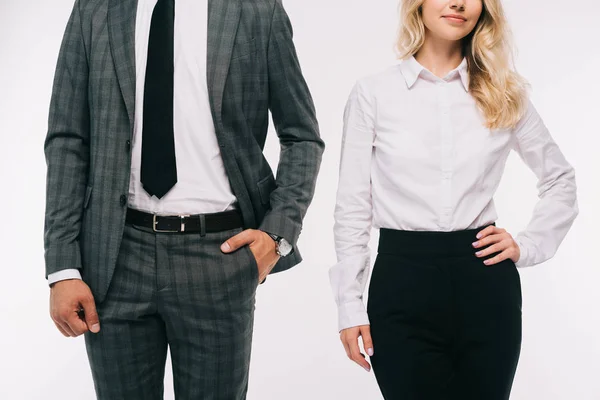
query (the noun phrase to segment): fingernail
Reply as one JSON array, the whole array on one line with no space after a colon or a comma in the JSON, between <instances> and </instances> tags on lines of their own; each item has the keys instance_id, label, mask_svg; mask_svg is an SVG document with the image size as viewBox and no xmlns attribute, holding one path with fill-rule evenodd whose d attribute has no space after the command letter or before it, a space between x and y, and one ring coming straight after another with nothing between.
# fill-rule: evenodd
<instances>
[{"instance_id":1,"label":"fingernail","mask_svg":"<svg viewBox=\"0 0 600 400\"><path fill-rule=\"evenodd\" d=\"M93 333L95 333L99 332L100 328L100 325L98 324L93 324L91 329Z\"/></svg>"},{"instance_id":2,"label":"fingernail","mask_svg":"<svg viewBox=\"0 0 600 400\"><path fill-rule=\"evenodd\" d=\"M223 251L228 251L230 250L230 246L228 242L226 242L222 244L221 249Z\"/></svg>"},{"instance_id":3,"label":"fingernail","mask_svg":"<svg viewBox=\"0 0 600 400\"><path fill-rule=\"evenodd\" d=\"M482 251L479 251L475 253L478 257L479 256L482 254Z\"/></svg>"},{"instance_id":4,"label":"fingernail","mask_svg":"<svg viewBox=\"0 0 600 400\"><path fill-rule=\"evenodd\" d=\"M482 235L481 233L478 233L476 236L477 239L480 239Z\"/></svg>"},{"instance_id":5,"label":"fingernail","mask_svg":"<svg viewBox=\"0 0 600 400\"><path fill-rule=\"evenodd\" d=\"M368 348L367 351L367 352L369 356L373 356L374 352L372 348Z\"/></svg>"},{"instance_id":6,"label":"fingernail","mask_svg":"<svg viewBox=\"0 0 600 400\"><path fill-rule=\"evenodd\" d=\"M364 367L364 369L368 372L370 372L370 368L368 367Z\"/></svg>"},{"instance_id":7,"label":"fingernail","mask_svg":"<svg viewBox=\"0 0 600 400\"><path fill-rule=\"evenodd\" d=\"M490 262L490 260L486 260L485 259L484 264L488 265Z\"/></svg>"},{"instance_id":8,"label":"fingernail","mask_svg":"<svg viewBox=\"0 0 600 400\"><path fill-rule=\"evenodd\" d=\"M480 243L477 241L475 242L474 242L471 244L475 247Z\"/></svg>"}]
</instances>

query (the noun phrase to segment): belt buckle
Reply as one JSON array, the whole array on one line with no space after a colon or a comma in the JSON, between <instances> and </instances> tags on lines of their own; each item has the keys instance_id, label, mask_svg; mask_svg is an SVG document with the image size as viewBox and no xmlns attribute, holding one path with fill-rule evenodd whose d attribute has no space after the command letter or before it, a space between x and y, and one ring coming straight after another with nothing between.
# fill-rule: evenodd
<instances>
[{"instance_id":1,"label":"belt buckle","mask_svg":"<svg viewBox=\"0 0 600 400\"><path fill-rule=\"evenodd\" d=\"M157 224L157 220L156 219L157 215L155 214L153 214L153 230L154 232L163 233L177 233L180 231L178 230L161 230L156 228ZM184 227L183 218L182 220L181 227L183 228L182 230L183 232Z\"/></svg>"}]
</instances>

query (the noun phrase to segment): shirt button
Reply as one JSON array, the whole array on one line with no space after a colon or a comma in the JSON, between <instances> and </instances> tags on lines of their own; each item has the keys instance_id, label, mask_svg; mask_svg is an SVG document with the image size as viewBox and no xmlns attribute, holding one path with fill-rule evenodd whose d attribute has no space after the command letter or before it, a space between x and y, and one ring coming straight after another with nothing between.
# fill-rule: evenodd
<instances>
[{"instance_id":1,"label":"shirt button","mask_svg":"<svg viewBox=\"0 0 600 400\"><path fill-rule=\"evenodd\" d=\"M127 203L127 196L125 195L121 195L120 198L120 204L121 206L125 206Z\"/></svg>"},{"instance_id":2,"label":"shirt button","mask_svg":"<svg viewBox=\"0 0 600 400\"><path fill-rule=\"evenodd\" d=\"M131 144L130 140L127 140L126 143L126 151L129 152L131 148Z\"/></svg>"}]
</instances>

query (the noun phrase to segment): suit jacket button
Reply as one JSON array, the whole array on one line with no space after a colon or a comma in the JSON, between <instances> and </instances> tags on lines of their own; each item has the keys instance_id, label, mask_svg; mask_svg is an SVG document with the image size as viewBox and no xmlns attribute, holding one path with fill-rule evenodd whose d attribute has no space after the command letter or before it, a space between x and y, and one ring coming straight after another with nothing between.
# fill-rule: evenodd
<instances>
[{"instance_id":1,"label":"suit jacket button","mask_svg":"<svg viewBox=\"0 0 600 400\"><path fill-rule=\"evenodd\" d=\"M126 143L126 151L129 152L131 148L131 144L130 140L127 140Z\"/></svg>"},{"instance_id":2,"label":"suit jacket button","mask_svg":"<svg viewBox=\"0 0 600 400\"><path fill-rule=\"evenodd\" d=\"M120 202L121 206L125 206L127 203L127 196L125 195L121 195L120 198Z\"/></svg>"}]
</instances>

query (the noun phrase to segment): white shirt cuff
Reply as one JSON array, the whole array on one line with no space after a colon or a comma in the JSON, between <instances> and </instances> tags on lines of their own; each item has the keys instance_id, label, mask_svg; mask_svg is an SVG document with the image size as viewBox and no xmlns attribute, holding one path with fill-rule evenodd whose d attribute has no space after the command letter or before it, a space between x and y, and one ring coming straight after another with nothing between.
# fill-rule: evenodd
<instances>
[{"instance_id":1,"label":"white shirt cuff","mask_svg":"<svg viewBox=\"0 0 600 400\"><path fill-rule=\"evenodd\" d=\"M358 299L338 305L338 331L349 328L362 325L368 325L370 324L364 303L363 303L362 299Z\"/></svg>"},{"instance_id":2,"label":"white shirt cuff","mask_svg":"<svg viewBox=\"0 0 600 400\"><path fill-rule=\"evenodd\" d=\"M520 256L518 260L514 265L518 268L522 268L530 266L527 259L528 259L528 250L526 245L522 239L521 237L516 237L515 241L519 247L520 251Z\"/></svg>"},{"instance_id":3,"label":"white shirt cuff","mask_svg":"<svg viewBox=\"0 0 600 400\"><path fill-rule=\"evenodd\" d=\"M82 279L81 275L78 269L65 269L48 275L48 286L59 281L70 279Z\"/></svg>"}]
</instances>

